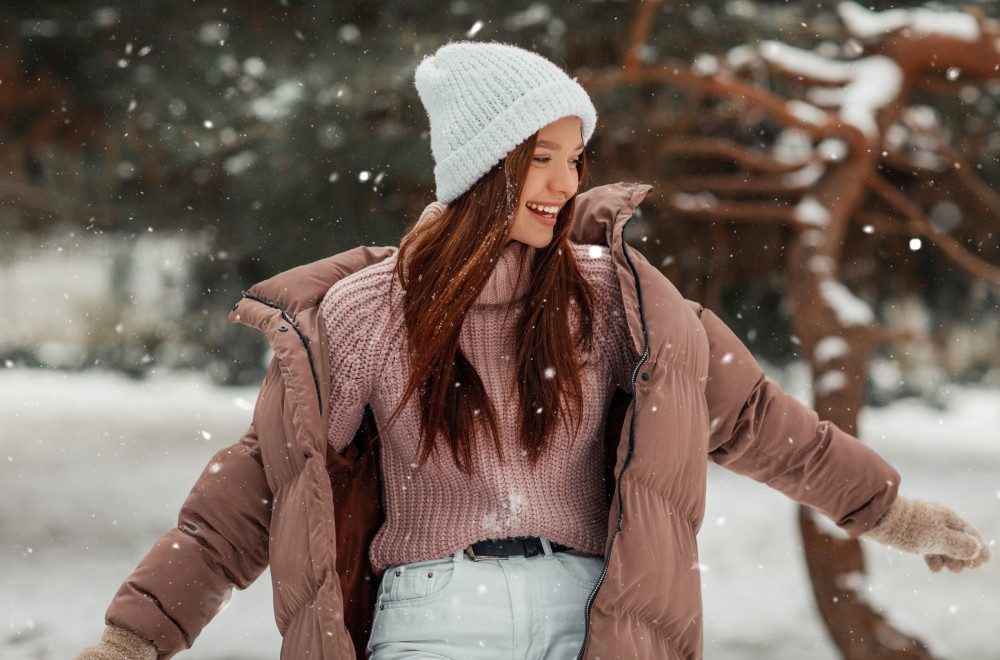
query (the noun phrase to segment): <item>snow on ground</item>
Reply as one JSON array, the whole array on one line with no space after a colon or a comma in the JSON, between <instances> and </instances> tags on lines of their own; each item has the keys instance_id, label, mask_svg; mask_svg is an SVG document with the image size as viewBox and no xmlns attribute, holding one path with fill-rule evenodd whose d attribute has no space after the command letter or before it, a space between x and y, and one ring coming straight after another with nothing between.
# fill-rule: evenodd
<instances>
[{"instance_id":1,"label":"snow on ground","mask_svg":"<svg viewBox=\"0 0 1000 660\"><path fill-rule=\"evenodd\" d=\"M217 448L235 441L248 423L256 391L214 387L202 375L158 374L142 382L99 372L77 374L9 369L0 371L0 597L0 658L15 660L65 659L99 638L106 606L116 589L163 530L174 524L177 510L198 474ZM706 619L706 657L733 660L837 658L815 613L795 523L795 505L766 488L713 467L709 473L709 505L700 539ZM862 435L903 473L903 494L944 502L975 522L989 540L1000 538L1000 454L996 430L1000 424L1000 390L954 388L947 406L937 409L911 399L862 413ZM997 658L995 635L1000 619L1000 582L996 566L961 575L929 573L920 558L867 543L869 602L885 610L896 626L925 640L937 657L975 659ZM261 660L277 658L281 642L272 619L270 583L266 574L248 590L237 595L182 658Z\"/></svg>"}]
</instances>

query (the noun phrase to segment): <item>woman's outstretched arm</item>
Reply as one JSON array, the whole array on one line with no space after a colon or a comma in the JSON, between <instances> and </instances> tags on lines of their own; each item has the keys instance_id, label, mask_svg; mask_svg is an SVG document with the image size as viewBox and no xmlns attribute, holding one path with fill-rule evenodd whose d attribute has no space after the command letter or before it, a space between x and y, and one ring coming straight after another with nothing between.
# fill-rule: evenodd
<instances>
[{"instance_id":1,"label":"woman's outstretched arm","mask_svg":"<svg viewBox=\"0 0 1000 660\"><path fill-rule=\"evenodd\" d=\"M808 408L767 378L748 350L712 312L698 309L709 339L711 356L706 392L712 424L709 452L714 462L776 488L794 500L820 511L853 537L862 536L924 556L932 570L973 568L989 561L991 552L979 532L947 507L898 497L899 474L876 452L830 422L820 420L816 412Z\"/></svg>"},{"instance_id":2,"label":"woman's outstretched arm","mask_svg":"<svg viewBox=\"0 0 1000 660\"><path fill-rule=\"evenodd\" d=\"M154 657L168 657L188 647L227 601L233 587L245 589L261 574L268 564L268 530L270 522L271 496L263 469L255 430L252 426L239 442L215 454L198 479L181 509L177 526L162 536L119 589L106 614L107 628L99 645L87 649L78 657L84 660L133 657L130 653L150 650L137 644L141 639L154 647Z\"/></svg>"}]
</instances>

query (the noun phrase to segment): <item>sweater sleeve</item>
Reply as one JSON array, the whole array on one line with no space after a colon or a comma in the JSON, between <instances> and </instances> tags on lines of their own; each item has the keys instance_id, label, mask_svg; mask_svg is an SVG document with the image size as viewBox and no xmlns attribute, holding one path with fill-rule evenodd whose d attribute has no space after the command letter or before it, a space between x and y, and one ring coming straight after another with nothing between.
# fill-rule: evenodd
<instances>
[{"instance_id":1,"label":"sweater sleeve","mask_svg":"<svg viewBox=\"0 0 1000 660\"><path fill-rule=\"evenodd\" d=\"M383 361L379 359L385 351L383 337L390 306L389 296L394 258L365 269L335 284L326 294L321 304L321 311L326 329L331 364L330 419L328 440L335 451L342 452L351 441L360 425Z\"/></svg>"},{"instance_id":2,"label":"sweater sleeve","mask_svg":"<svg viewBox=\"0 0 1000 660\"><path fill-rule=\"evenodd\" d=\"M820 511L852 536L858 536L871 528L895 500L900 478L897 472L873 450L828 421L821 421L815 412L784 391L772 380L767 378L748 350L722 321L707 310L699 313L710 342L710 362L706 393L711 421L710 458L718 464L771 486L796 501Z\"/></svg>"}]
</instances>

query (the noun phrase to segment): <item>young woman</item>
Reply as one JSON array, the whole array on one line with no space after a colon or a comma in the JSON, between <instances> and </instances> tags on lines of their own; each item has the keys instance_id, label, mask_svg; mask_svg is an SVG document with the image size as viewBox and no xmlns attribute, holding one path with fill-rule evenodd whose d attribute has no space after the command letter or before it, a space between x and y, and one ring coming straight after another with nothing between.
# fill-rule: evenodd
<instances>
[{"instance_id":1,"label":"young woman","mask_svg":"<svg viewBox=\"0 0 1000 660\"><path fill-rule=\"evenodd\" d=\"M609 658L699 658L702 632L696 536L703 514L708 459L760 480L831 517L843 530L925 555L932 570L972 568L990 560L990 549L974 528L945 507L897 497L899 476L875 453L795 401L764 375L744 346L712 313L686 300L624 240L624 230L647 187L610 185L576 196L597 114L583 89L552 63L532 53L503 44L457 43L444 46L418 66L415 84L429 115L438 199L404 237L399 250L362 248L285 273L252 288L230 318L265 332L276 352L246 436L215 456L181 510L179 525L162 538L114 597L102 642L80 658L165 658L190 645L234 587L245 588L269 563L284 658Z\"/></svg>"}]
</instances>

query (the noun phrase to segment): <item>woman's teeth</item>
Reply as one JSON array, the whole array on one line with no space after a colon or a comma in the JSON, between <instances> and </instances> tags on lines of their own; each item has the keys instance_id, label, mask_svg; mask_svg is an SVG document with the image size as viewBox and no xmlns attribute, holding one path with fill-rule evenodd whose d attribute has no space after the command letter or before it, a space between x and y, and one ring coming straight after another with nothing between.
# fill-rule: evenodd
<instances>
[{"instance_id":1,"label":"woman's teeth","mask_svg":"<svg viewBox=\"0 0 1000 660\"><path fill-rule=\"evenodd\" d=\"M525 204L528 208L541 214L549 217L554 216L558 213L559 207L555 206L541 205L529 202Z\"/></svg>"}]
</instances>

